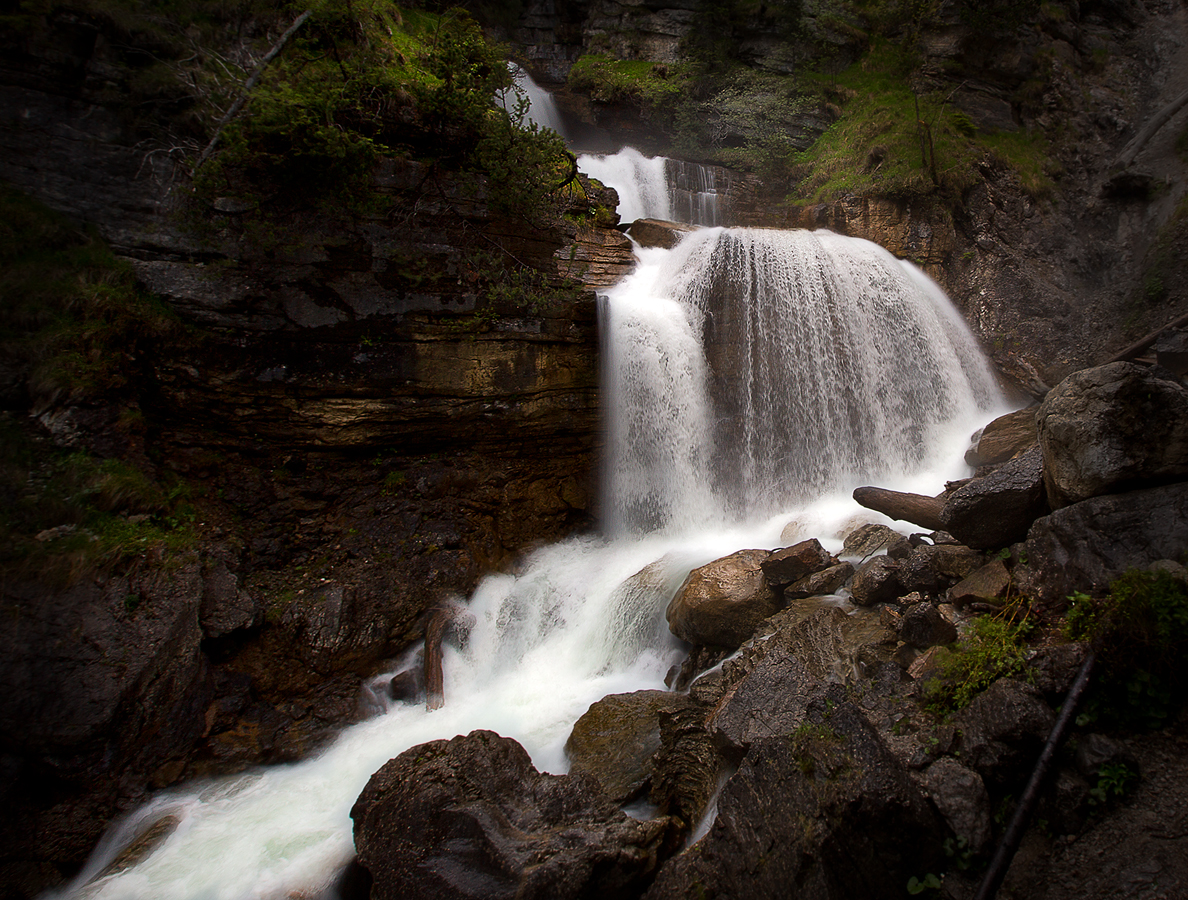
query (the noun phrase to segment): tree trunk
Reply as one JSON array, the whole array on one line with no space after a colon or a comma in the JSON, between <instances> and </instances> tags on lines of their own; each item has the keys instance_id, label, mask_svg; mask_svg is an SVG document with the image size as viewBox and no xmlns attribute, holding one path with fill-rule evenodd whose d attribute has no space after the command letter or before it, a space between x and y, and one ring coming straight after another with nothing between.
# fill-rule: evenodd
<instances>
[{"instance_id":1,"label":"tree trunk","mask_svg":"<svg viewBox=\"0 0 1188 900\"><path fill-rule=\"evenodd\" d=\"M940 515L945 502L942 498L899 492L871 486L856 488L853 493L854 500L865 507L884 514L894 519L907 521L931 531L945 530Z\"/></svg>"}]
</instances>

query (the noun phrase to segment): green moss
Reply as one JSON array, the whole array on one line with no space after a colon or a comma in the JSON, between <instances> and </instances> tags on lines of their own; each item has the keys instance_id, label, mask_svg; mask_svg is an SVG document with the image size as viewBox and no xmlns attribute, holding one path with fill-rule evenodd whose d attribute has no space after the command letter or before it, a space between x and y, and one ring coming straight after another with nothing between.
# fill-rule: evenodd
<instances>
[{"instance_id":1,"label":"green moss","mask_svg":"<svg viewBox=\"0 0 1188 900\"><path fill-rule=\"evenodd\" d=\"M864 58L837 76L814 76L821 94L836 103L841 115L810 148L795 159L801 178L792 199L798 202L820 202L853 193L901 196L940 194L955 199L983 178L978 168L987 162L1005 165L1017 172L1024 189L1037 198L1052 190L1050 158L1047 143L1041 136L1024 133L981 133L964 112L949 102L949 94L914 92L909 83L917 61L911 52L889 42L875 41Z\"/></svg>"},{"instance_id":2,"label":"green moss","mask_svg":"<svg viewBox=\"0 0 1188 900\"><path fill-rule=\"evenodd\" d=\"M672 65L641 60L619 60L605 55L587 54L579 58L574 64L568 76L568 84L572 89L589 95L594 101L604 103L634 102L648 109L657 108L682 99L688 90L692 70L686 65Z\"/></svg>"}]
</instances>

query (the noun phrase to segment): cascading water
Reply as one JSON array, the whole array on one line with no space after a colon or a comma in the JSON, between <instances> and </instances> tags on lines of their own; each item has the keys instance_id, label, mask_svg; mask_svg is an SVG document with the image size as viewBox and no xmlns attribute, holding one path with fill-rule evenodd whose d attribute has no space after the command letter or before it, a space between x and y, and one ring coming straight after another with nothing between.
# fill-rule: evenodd
<instances>
[{"instance_id":1,"label":"cascading water","mask_svg":"<svg viewBox=\"0 0 1188 900\"><path fill-rule=\"evenodd\" d=\"M1002 405L972 337L941 292L923 274L872 244L823 233L714 229L691 233L673 250L641 250L638 270L609 292L604 307L607 452L604 482L607 538L575 539L538 551L519 574L487 577L469 602L475 624L464 647L445 647L446 707L435 711L399 704L346 731L318 758L165 792L110 831L78 878L60 896L101 900L234 900L332 896L332 882L353 854L349 810L371 773L404 748L484 727L521 741L544 771L565 771L564 743L574 722L593 702L610 693L662 687L664 674L682 653L664 622L664 609L690 569L743 547L775 547L790 521L798 538L816 536L835 552L846 529L878 516L859 511L847 494L860 481L922 491L955 474L966 436ZM671 162L627 150L613 158L582 157L582 168L621 190L623 219L673 216L668 185ZM169 835L131 867L111 867L121 850L156 823ZM533 120L553 128L542 105L535 97Z\"/></svg>"},{"instance_id":2,"label":"cascading water","mask_svg":"<svg viewBox=\"0 0 1188 900\"><path fill-rule=\"evenodd\" d=\"M615 154L584 154L577 157L580 170L617 191L620 197L618 211L622 222L627 223L643 218L652 218L698 225L714 226L719 224L719 186L715 168L663 157L647 157L632 148L625 148Z\"/></svg>"},{"instance_id":3,"label":"cascading water","mask_svg":"<svg viewBox=\"0 0 1188 900\"><path fill-rule=\"evenodd\" d=\"M544 771L565 771L564 744L572 724L591 703L609 693L662 687L664 674L681 653L664 623L664 609L689 569L743 547L774 547L791 519L800 537L817 536L835 552L846 529L876 517L858 510L847 495L854 483L870 481L917 490L959 473L944 462L959 459L963 440L1001 404L991 376L967 330L942 294L922 274L868 242L819 233L714 228L693 233L673 250L645 250L636 272L610 291L605 304L608 451L605 483L609 538L578 538L537 552L521 574L488 577L469 603L476 622L464 647L445 648L446 706L434 712L401 704L347 731L319 758L163 794L110 834L66 896L94 898L230 900L322 895L353 853L349 809L371 773L400 751L424 741L485 727L521 741ZM177 822L170 835L143 859L119 873L103 874L121 847L165 815Z\"/></svg>"}]
</instances>

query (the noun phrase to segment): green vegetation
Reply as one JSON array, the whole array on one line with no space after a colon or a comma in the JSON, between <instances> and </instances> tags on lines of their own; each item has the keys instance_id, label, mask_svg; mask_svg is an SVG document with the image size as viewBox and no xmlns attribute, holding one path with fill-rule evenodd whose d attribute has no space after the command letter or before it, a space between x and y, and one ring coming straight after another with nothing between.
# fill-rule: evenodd
<instances>
[{"instance_id":1,"label":"green vegetation","mask_svg":"<svg viewBox=\"0 0 1188 900\"><path fill-rule=\"evenodd\" d=\"M568 77L568 84L573 89L589 95L592 100L602 103L633 102L649 113L664 112L663 108L681 100L690 88L691 67L684 65L671 65L635 60L620 60L604 55L588 54L579 58L574 64Z\"/></svg>"},{"instance_id":2,"label":"green vegetation","mask_svg":"<svg viewBox=\"0 0 1188 900\"><path fill-rule=\"evenodd\" d=\"M1025 670L1027 648L1026 639L1035 625L1023 601L1015 601L993 616L984 616L974 621L969 631L956 647L946 652L940 664L940 674L929 681L926 690L926 703L933 711L942 714L963 708L978 694L1000 678L1018 675Z\"/></svg>"},{"instance_id":3,"label":"green vegetation","mask_svg":"<svg viewBox=\"0 0 1188 900\"><path fill-rule=\"evenodd\" d=\"M185 336L182 327L160 301L138 289L129 266L116 260L101 240L11 189L0 188L0 341L14 384L27 384L34 407L118 404L119 414L111 429L134 444L145 427L134 398L147 376L141 365L151 343ZM179 548L191 540L187 523L192 516L184 483L161 481L134 463L55 447L36 435L28 422L7 418L0 420L0 566L29 565L54 576L73 577L88 566L104 564L151 548Z\"/></svg>"},{"instance_id":4,"label":"green vegetation","mask_svg":"<svg viewBox=\"0 0 1188 900\"><path fill-rule=\"evenodd\" d=\"M1025 190L1038 198L1050 190L1053 184L1045 167L1050 165L1046 140L1023 132L980 134L969 117L938 92L914 92L910 85L915 62L911 53L885 42L876 42L862 60L834 77L813 76L821 91L836 101L841 115L811 148L795 157L802 177L796 193L801 201L819 202L848 193L876 193L895 196L941 193L956 198L983 178L979 168L988 161L1015 169Z\"/></svg>"},{"instance_id":5,"label":"green vegetation","mask_svg":"<svg viewBox=\"0 0 1188 900\"><path fill-rule=\"evenodd\" d=\"M1082 593L1075 594L1065 622L1069 638L1089 641L1098 651L1098 667L1082 716L1084 722L1097 721L1108 727L1161 728L1182 704L1185 666L1188 661L1188 585L1169 573L1130 570L1112 584L1109 595L1099 601Z\"/></svg>"},{"instance_id":6,"label":"green vegetation","mask_svg":"<svg viewBox=\"0 0 1188 900\"><path fill-rule=\"evenodd\" d=\"M168 339L182 330L177 319L162 302L139 289L129 265L116 260L102 240L8 187L0 186L0 351L27 373L34 400L76 403L114 395L139 377L141 352L147 342Z\"/></svg>"}]
</instances>

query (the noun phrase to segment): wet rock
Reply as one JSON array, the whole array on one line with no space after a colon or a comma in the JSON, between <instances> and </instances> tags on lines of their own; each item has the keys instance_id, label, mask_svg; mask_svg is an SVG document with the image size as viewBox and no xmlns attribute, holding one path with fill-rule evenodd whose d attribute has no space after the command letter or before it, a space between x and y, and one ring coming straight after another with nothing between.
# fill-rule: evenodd
<instances>
[{"instance_id":1,"label":"wet rock","mask_svg":"<svg viewBox=\"0 0 1188 900\"><path fill-rule=\"evenodd\" d=\"M1045 485L1053 510L1106 493L1130 490L1153 482L1172 481L1188 477L1188 387L1137 364L1120 362L1073 373L1049 393L1037 413L1039 443L1043 453Z\"/></svg>"},{"instance_id":2,"label":"wet rock","mask_svg":"<svg viewBox=\"0 0 1188 900\"><path fill-rule=\"evenodd\" d=\"M643 248L657 247L670 248L676 245L689 232L694 230L692 226L656 219L645 218L634 221L627 229L627 233Z\"/></svg>"},{"instance_id":3,"label":"wet rock","mask_svg":"<svg viewBox=\"0 0 1188 900\"><path fill-rule=\"evenodd\" d=\"M608 797L619 805L635 800L646 788L651 775L651 759L660 747L660 713L689 705L690 701L682 695L656 690L606 696L592 705L576 722L566 744L566 750L571 762L570 774L589 774L595 777Z\"/></svg>"},{"instance_id":4,"label":"wet rock","mask_svg":"<svg viewBox=\"0 0 1188 900\"><path fill-rule=\"evenodd\" d=\"M843 562L804 577L786 587L783 592L784 600L802 599L814 596L835 594L855 574L855 568L848 562Z\"/></svg>"},{"instance_id":5,"label":"wet rock","mask_svg":"<svg viewBox=\"0 0 1188 900\"><path fill-rule=\"evenodd\" d=\"M1074 755L1075 765L1078 772L1087 778L1097 776L1104 766L1121 764L1137 772L1138 766L1132 754L1121 743L1101 734L1090 733L1077 736Z\"/></svg>"},{"instance_id":6,"label":"wet rock","mask_svg":"<svg viewBox=\"0 0 1188 900\"><path fill-rule=\"evenodd\" d=\"M773 552L759 564L769 584L779 586L790 584L831 566L838 562L821 545L816 539L809 539L789 547Z\"/></svg>"},{"instance_id":7,"label":"wet rock","mask_svg":"<svg viewBox=\"0 0 1188 900\"><path fill-rule=\"evenodd\" d=\"M1031 682L1052 703L1059 704L1071 688L1088 652L1088 645L1081 643L1069 643L1037 648L1028 660Z\"/></svg>"},{"instance_id":8,"label":"wet rock","mask_svg":"<svg viewBox=\"0 0 1188 900\"><path fill-rule=\"evenodd\" d=\"M859 557L864 559L890 545L903 536L888 526L880 524L869 523L863 525L851 532L845 537L843 545L843 555Z\"/></svg>"},{"instance_id":9,"label":"wet rock","mask_svg":"<svg viewBox=\"0 0 1188 900\"><path fill-rule=\"evenodd\" d=\"M755 743L774 735L791 733L802 723L809 701L824 688L824 683L812 674L805 665L791 655L776 652L766 654L737 686L727 694L707 723L710 730L737 763L745 751Z\"/></svg>"},{"instance_id":10,"label":"wet rock","mask_svg":"<svg viewBox=\"0 0 1188 900\"><path fill-rule=\"evenodd\" d=\"M865 718L838 693L837 697L811 707L807 724L792 735L774 735L754 744L719 796L716 818L706 837L665 864L645 898L653 899L738 896L742 885L748 898L786 898L791 884L800 898L899 898L912 874L931 870L938 854L943 826L901 764L889 753Z\"/></svg>"},{"instance_id":11,"label":"wet rock","mask_svg":"<svg viewBox=\"0 0 1188 900\"><path fill-rule=\"evenodd\" d=\"M1011 582L1011 574L1003 560L995 559L975 571L950 589L947 594L948 600L959 608L975 603L999 604L1005 596Z\"/></svg>"},{"instance_id":12,"label":"wet rock","mask_svg":"<svg viewBox=\"0 0 1188 900\"><path fill-rule=\"evenodd\" d=\"M900 639L920 650L926 650L934 646L952 643L957 637L956 628L944 618L936 607L929 603L923 603L915 605L903 615L900 627Z\"/></svg>"},{"instance_id":13,"label":"wet rock","mask_svg":"<svg viewBox=\"0 0 1188 900\"><path fill-rule=\"evenodd\" d=\"M679 832L687 832L702 816L718 788L723 762L716 743L705 726L706 710L702 705L691 705L660 711L659 718L661 747L652 759L653 772L649 800L663 813L673 817L679 822Z\"/></svg>"},{"instance_id":14,"label":"wet rock","mask_svg":"<svg viewBox=\"0 0 1188 900\"><path fill-rule=\"evenodd\" d=\"M974 468L1006 462L1034 446L1037 440L1036 414L1039 406L1031 406L999 417L984 427L976 443L965 455L966 462Z\"/></svg>"},{"instance_id":15,"label":"wet rock","mask_svg":"<svg viewBox=\"0 0 1188 900\"><path fill-rule=\"evenodd\" d=\"M372 900L445 896L483 900L526 898L628 897L637 895L657 866L659 848L667 826L665 819L641 823L626 816L603 795L590 776L554 776L537 772L521 745L486 730L415 746L389 762L372 776L351 811L358 861L373 877Z\"/></svg>"},{"instance_id":16,"label":"wet rock","mask_svg":"<svg viewBox=\"0 0 1188 900\"><path fill-rule=\"evenodd\" d=\"M941 514L946 529L965 545L977 549L992 549L1023 540L1033 522L1048 511L1043 478L1043 460L1039 447L1034 447L1005 464L988 476L974 479L949 496Z\"/></svg>"},{"instance_id":17,"label":"wet rock","mask_svg":"<svg viewBox=\"0 0 1188 900\"><path fill-rule=\"evenodd\" d=\"M903 591L911 593L933 594L941 588L945 580L934 566L931 551L935 548L929 544L914 549L908 556L899 561L898 578Z\"/></svg>"},{"instance_id":18,"label":"wet rock","mask_svg":"<svg viewBox=\"0 0 1188 900\"><path fill-rule=\"evenodd\" d=\"M240 587L238 577L231 572L223 560L215 559L208 564L203 574L203 586L200 613L200 623L206 637L218 638L237 630L252 628L262 622L263 614L262 605L247 592Z\"/></svg>"},{"instance_id":19,"label":"wet rock","mask_svg":"<svg viewBox=\"0 0 1188 900\"><path fill-rule=\"evenodd\" d=\"M768 555L768 551L754 549L740 551L694 570L668 606L666 616L672 633L692 644L736 648L751 636L761 621L779 610L779 602L775 591L765 580L760 564Z\"/></svg>"},{"instance_id":20,"label":"wet rock","mask_svg":"<svg viewBox=\"0 0 1188 900\"><path fill-rule=\"evenodd\" d=\"M967 847L974 853L980 853L986 846L991 836L990 799L981 776L950 757L942 757L927 768L920 778L927 794L957 837L965 839Z\"/></svg>"},{"instance_id":21,"label":"wet rock","mask_svg":"<svg viewBox=\"0 0 1188 900\"><path fill-rule=\"evenodd\" d=\"M1024 546L1028 563L1020 587L1050 609L1060 609L1067 605L1067 597L1075 591L1104 594L1111 583L1130 567L1143 568L1160 559L1180 557L1188 543L1188 482L1098 497L1068 506L1036 521Z\"/></svg>"},{"instance_id":22,"label":"wet rock","mask_svg":"<svg viewBox=\"0 0 1188 900\"><path fill-rule=\"evenodd\" d=\"M425 692L424 688L423 667L418 664L410 668L398 673L391 678L388 686L389 694L394 701L413 704L421 702L424 698Z\"/></svg>"},{"instance_id":23,"label":"wet rock","mask_svg":"<svg viewBox=\"0 0 1188 900\"><path fill-rule=\"evenodd\" d=\"M870 606L877 603L893 601L902 591L898 577L899 564L885 555L870 559L859 567L853 578L850 589L853 601L860 606Z\"/></svg>"},{"instance_id":24,"label":"wet rock","mask_svg":"<svg viewBox=\"0 0 1188 900\"><path fill-rule=\"evenodd\" d=\"M954 723L961 734L961 757L964 762L979 772L984 779L996 786L1003 787L1025 780L1055 722L1055 714L1032 688L1014 680L1000 679L975 698L968 707L954 715Z\"/></svg>"}]
</instances>

